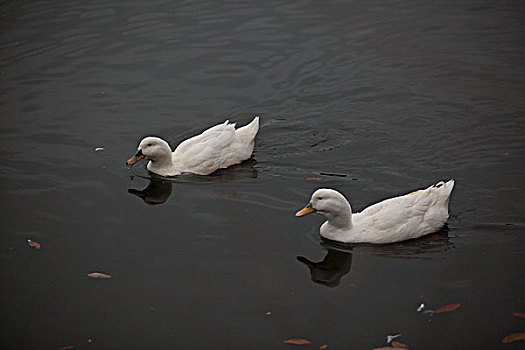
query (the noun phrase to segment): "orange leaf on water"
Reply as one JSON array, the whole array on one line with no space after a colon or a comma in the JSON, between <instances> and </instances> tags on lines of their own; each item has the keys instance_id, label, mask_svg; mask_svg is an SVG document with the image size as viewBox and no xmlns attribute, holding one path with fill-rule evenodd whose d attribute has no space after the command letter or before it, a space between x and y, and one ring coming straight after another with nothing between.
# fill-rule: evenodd
<instances>
[{"instance_id":1,"label":"orange leaf on water","mask_svg":"<svg viewBox=\"0 0 525 350\"><path fill-rule=\"evenodd\" d=\"M92 272L94 273L90 273L86 276L93 278L104 279L108 279L112 278L112 276L107 274L96 272Z\"/></svg>"},{"instance_id":2,"label":"orange leaf on water","mask_svg":"<svg viewBox=\"0 0 525 350\"><path fill-rule=\"evenodd\" d=\"M313 181L318 181L322 180L322 177L309 177L305 179Z\"/></svg>"},{"instance_id":3,"label":"orange leaf on water","mask_svg":"<svg viewBox=\"0 0 525 350\"><path fill-rule=\"evenodd\" d=\"M285 343L299 345L311 344L312 343L308 340L304 339L289 339L282 342Z\"/></svg>"},{"instance_id":4,"label":"orange leaf on water","mask_svg":"<svg viewBox=\"0 0 525 350\"><path fill-rule=\"evenodd\" d=\"M36 241L29 239L28 240L28 244L29 246L34 248L38 250L39 248L40 250L41 244Z\"/></svg>"},{"instance_id":5,"label":"orange leaf on water","mask_svg":"<svg viewBox=\"0 0 525 350\"><path fill-rule=\"evenodd\" d=\"M435 310L434 313L436 314L445 312L449 312L457 310L462 305L459 303L453 303L441 307Z\"/></svg>"},{"instance_id":6,"label":"orange leaf on water","mask_svg":"<svg viewBox=\"0 0 525 350\"><path fill-rule=\"evenodd\" d=\"M405 344L400 342L394 341L391 342L391 343L393 347L397 348L401 348L408 349L408 346Z\"/></svg>"},{"instance_id":7,"label":"orange leaf on water","mask_svg":"<svg viewBox=\"0 0 525 350\"><path fill-rule=\"evenodd\" d=\"M319 349L322 350L329 348L328 347L328 345L326 344L322 344L324 345L321 345Z\"/></svg>"},{"instance_id":8,"label":"orange leaf on water","mask_svg":"<svg viewBox=\"0 0 525 350\"><path fill-rule=\"evenodd\" d=\"M512 343L516 341L523 340L525 340L525 333L515 333L513 334L508 335L500 342L503 343Z\"/></svg>"},{"instance_id":9,"label":"orange leaf on water","mask_svg":"<svg viewBox=\"0 0 525 350\"><path fill-rule=\"evenodd\" d=\"M522 318L525 318L525 313L521 312L516 312L512 314L514 315L514 316Z\"/></svg>"}]
</instances>

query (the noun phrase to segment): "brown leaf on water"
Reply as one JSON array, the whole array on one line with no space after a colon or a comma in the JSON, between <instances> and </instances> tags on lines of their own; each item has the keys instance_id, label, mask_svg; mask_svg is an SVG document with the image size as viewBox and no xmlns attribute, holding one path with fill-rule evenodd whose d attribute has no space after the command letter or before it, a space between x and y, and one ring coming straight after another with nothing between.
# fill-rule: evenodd
<instances>
[{"instance_id":1,"label":"brown leaf on water","mask_svg":"<svg viewBox=\"0 0 525 350\"><path fill-rule=\"evenodd\" d=\"M322 180L322 177L309 177L305 179L308 179L306 180L314 181L318 181Z\"/></svg>"},{"instance_id":2,"label":"brown leaf on water","mask_svg":"<svg viewBox=\"0 0 525 350\"><path fill-rule=\"evenodd\" d=\"M507 335L506 338L505 336L501 342L502 343L512 343L516 341L523 340L525 340L525 333L515 333L513 334Z\"/></svg>"},{"instance_id":3,"label":"brown leaf on water","mask_svg":"<svg viewBox=\"0 0 525 350\"><path fill-rule=\"evenodd\" d=\"M39 242L29 239L28 240L28 244L29 246L34 248L38 250L41 246Z\"/></svg>"},{"instance_id":4,"label":"brown leaf on water","mask_svg":"<svg viewBox=\"0 0 525 350\"><path fill-rule=\"evenodd\" d=\"M393 347L398 348L408 349L408 346L405 344L400 342L394 341L391 342L391 343Z\"/></svg>"},{"instance_id":5,"label":"brown leaf on water","mask_svg":"<svg viewBox=\"0 0 525 350\"><path fill-rule=\"evenodd\" d=\"M441 307L435 310L434 313L437 314L441 313L454 311L460 308L461 304L459 303L453 303Z\"/></svg>"},{"instance_id":6,"label":"brown leaf on water","mask_svg":"<svg viewBox=\"0 0 525 350\"><path fill-rule=\"evenodd\" d=\"M113 277L110 275L98 272L92 272L94 273L90 273L86 276L93 278L98 279L109 279Z\"/></svg>"},{"instance_id":7,"label":"brown leaf on water","mask_svg":"<svg viewBox=\"0 0 525 350\"><path fill-rule=\"evenodd\" d=\"M311 344L311 341L304 339L289 339L284 341L283 342L283 343L299 345Z\"/></svg>"},{"instance_id":8,"label":"brown leaf on water","mask_svg":"<svg viewBox=\"0 0 525 350\"><path fill-rule=\"evenodd\" d=\"M326 344L322 344L324 345L321 345L319 349L322 350L329 348L328 347L328 345Z\"/></svg>"},{"instance_id":9,"label":"brown leaf on water","mask_svg":"<svg viewBox=\"0 0 525 350\"><path fill-rule=\"evenodd\" d=\"M521 312L516 312L512 314L514 315L514 316L522 318L525 318L525 313Z\"/></svg>"}]
</instances>

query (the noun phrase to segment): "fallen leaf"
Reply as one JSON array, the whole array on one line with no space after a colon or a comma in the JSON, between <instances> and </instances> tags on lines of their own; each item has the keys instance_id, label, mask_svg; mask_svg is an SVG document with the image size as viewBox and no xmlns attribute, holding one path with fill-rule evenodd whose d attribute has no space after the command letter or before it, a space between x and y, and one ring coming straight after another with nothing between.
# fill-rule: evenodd
<instances>
[{"instance_id":1,"label":"fallen leaf","mask_svg":"<svg viewBox=\"0 0 525 350\"><path fill-rule=\"evenodd\" d=\"M312 343L308 340L304 339L290 339L283 341L283 343L299 345L311 344Z\"/></svg>"},{"instance_id":2,"label":"fallen leaf","mask_svg":"<svg viewBox=\"0 0 525 350\"><path fill-rule=\"evenodd\" d=\"M508 335L500 342L503 343L512 343L516 341L523 340L525 340L525 333L515 333L513 334Z\"/></svg>"},{"instance_id":3,"label":"fallen leaf","mask_svg":"<svg viewBox=\"0 0 525 350\"><path fill-rule=\"evenodd\" d=\"M525 318L525 313L521 312L516 312L512 314L514 315L514 316L522 318Z\"/></svg>"},{"instance_id":4,"label":"fallen leaf","mask_svg":"<svg viewBox=\"0 0 525 350\"><path fill-rule=\"evenodd\" d=\"M324 345L321 345L319 349L322 350L329 348L328 347L328 345L326 344L322 344Z\"/></svg>"},{"instance_id":5,"label":"fallen leaf","mask_svg":"<svg viewBox=\"0 0 525 350\"><path fill-rule=\"evenodd\" d=\"M108 279L112 278L112 276L107 274L96 272L92 272L94 273L90 273L86 276L93 278L100 279Z\"/></svg>"},{"instance_id":6,"label":"fallen leaf","mask_svg":"<svg viewBox=\"0 0 525 350\"><path fill-rule=\"evenodd\" d=\"M322 180L322 177L309 177L305 179L313 181L318 181Z\"/></svg>"},{"instance_id":7,"label":"fallen leaf","mask_svg":"<svg viewBox=\"0 0 525 350\"><path fill-rule=\"evenodd\" d=\"M28 244L29 246L34 248L38 250L39 248L40 250L41 244L36 241L29 239L28 240Z\"/></svg>"},{"instance_id":8,"label":"fallen leaf","mask_svg":"<svg viewBox=\"0 0 525 350\"><path fill-rule=\"evenodd\" d=\"M405 344L400 342L394 341L391 342L391 343L393 347L400 348L408 349L408 346Z\"/></svg>"},{"instance_id":9,"label":"fallen leaf","mask_svg":"<svg viewBox=\"0 0 525 350\"><path fill-rule=\"evenodd\" d=\"M457 310L462 305L459 303L453 303L441 307L435 310L434 313L437 314L445 312L449 312Z\"/></svg>"}]
</instances>

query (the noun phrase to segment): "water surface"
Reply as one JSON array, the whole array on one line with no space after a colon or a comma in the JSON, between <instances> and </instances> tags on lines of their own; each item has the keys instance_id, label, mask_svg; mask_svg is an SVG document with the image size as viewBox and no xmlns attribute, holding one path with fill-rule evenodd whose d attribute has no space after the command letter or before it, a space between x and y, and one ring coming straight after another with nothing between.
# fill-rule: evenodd
<instances>
[{"instance_id":1,"label":"water surface","mask_svg":"<svg viewBox=\"0 0 525 350\"><path fill-rule=\"evenodd\" d=\"M525 89L524 8L519 2L469 1L454 4L407 1L259 1L244 3L229 1L106 1L5 1L0 4L0 112L2 214L0 307L3 315L0 342L4 349L58 349L65 346L99 349L268 349L291 348L283 340L303 337L315 343L304 348L363 349L384 346L387 335L404 334L398 340L415 349L518 348L524 344L499 344L505 335L525 331L525 321L512 314L525 311L523 272L524 234ZM355 211L383 199L451 178L456 180L446 229L419 240L385 246L358 245L346 250L324 244L316 233L323 219L312 215L299 219L293 215L318 187L334 187L346 195ZM176 146L180 141L227 119L244 126L257 114L262 118L253 160L206 177L186 175L171 181L151 177L141 164L128 171L124 163L145 135L158 135ZM423 301L430 310L454 302L462 305L457 311L431 316L415 312ZM112 275L110 280L91 280L86 274L96 271ZM41 243L39 251L27 245L28 238Z\"/></svg>"}]
</instances>

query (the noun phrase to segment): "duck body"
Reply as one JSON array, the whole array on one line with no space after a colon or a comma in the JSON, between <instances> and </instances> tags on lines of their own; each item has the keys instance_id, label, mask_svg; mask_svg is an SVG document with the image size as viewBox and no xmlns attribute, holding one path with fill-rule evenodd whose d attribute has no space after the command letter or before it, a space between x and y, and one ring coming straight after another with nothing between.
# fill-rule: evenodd
<instances>
[{"instance_id":1,"label":"duck body","mask_svg":"<svg viewBox=\"0 0 525 350\"><path fill-rule=\"evenodd\" d=\"M325 238L345 243L365 243L384 244L398 242L423 236L437 231L445 224L449 217L448 208L451 193L454 186L454 179L446 182L441 181L424 189L418 190L405 195L388 199L372 205L357 213L352 213L350 204L343 195L333 189L320 189L314 192L310 202L304 209L298 212L295 216L302 216L315 211L328 219L320 228L320 234Z\"/></svg>"},{"instance_id":2,"label":"duck body","mask_svg":"<svg viewBox=\"0 0 525 350\"><path fill-rule=\"evenodd\" d=\"M201 175L208 175L219 169L240 163L250 158L252 154L255 142L255 137L259 128L259 117L255 117L252 122L235 130L235 124L227 122L214 126L195 136L180 143L173 153L168 143L157 137L146 137L140 143L136 154L127 161L127 165L132 165L141 159L145 158L149 160L147 169L152 172L164 176L175 176L184 173L191 173Z\"/></svg>"}]
</instances>

